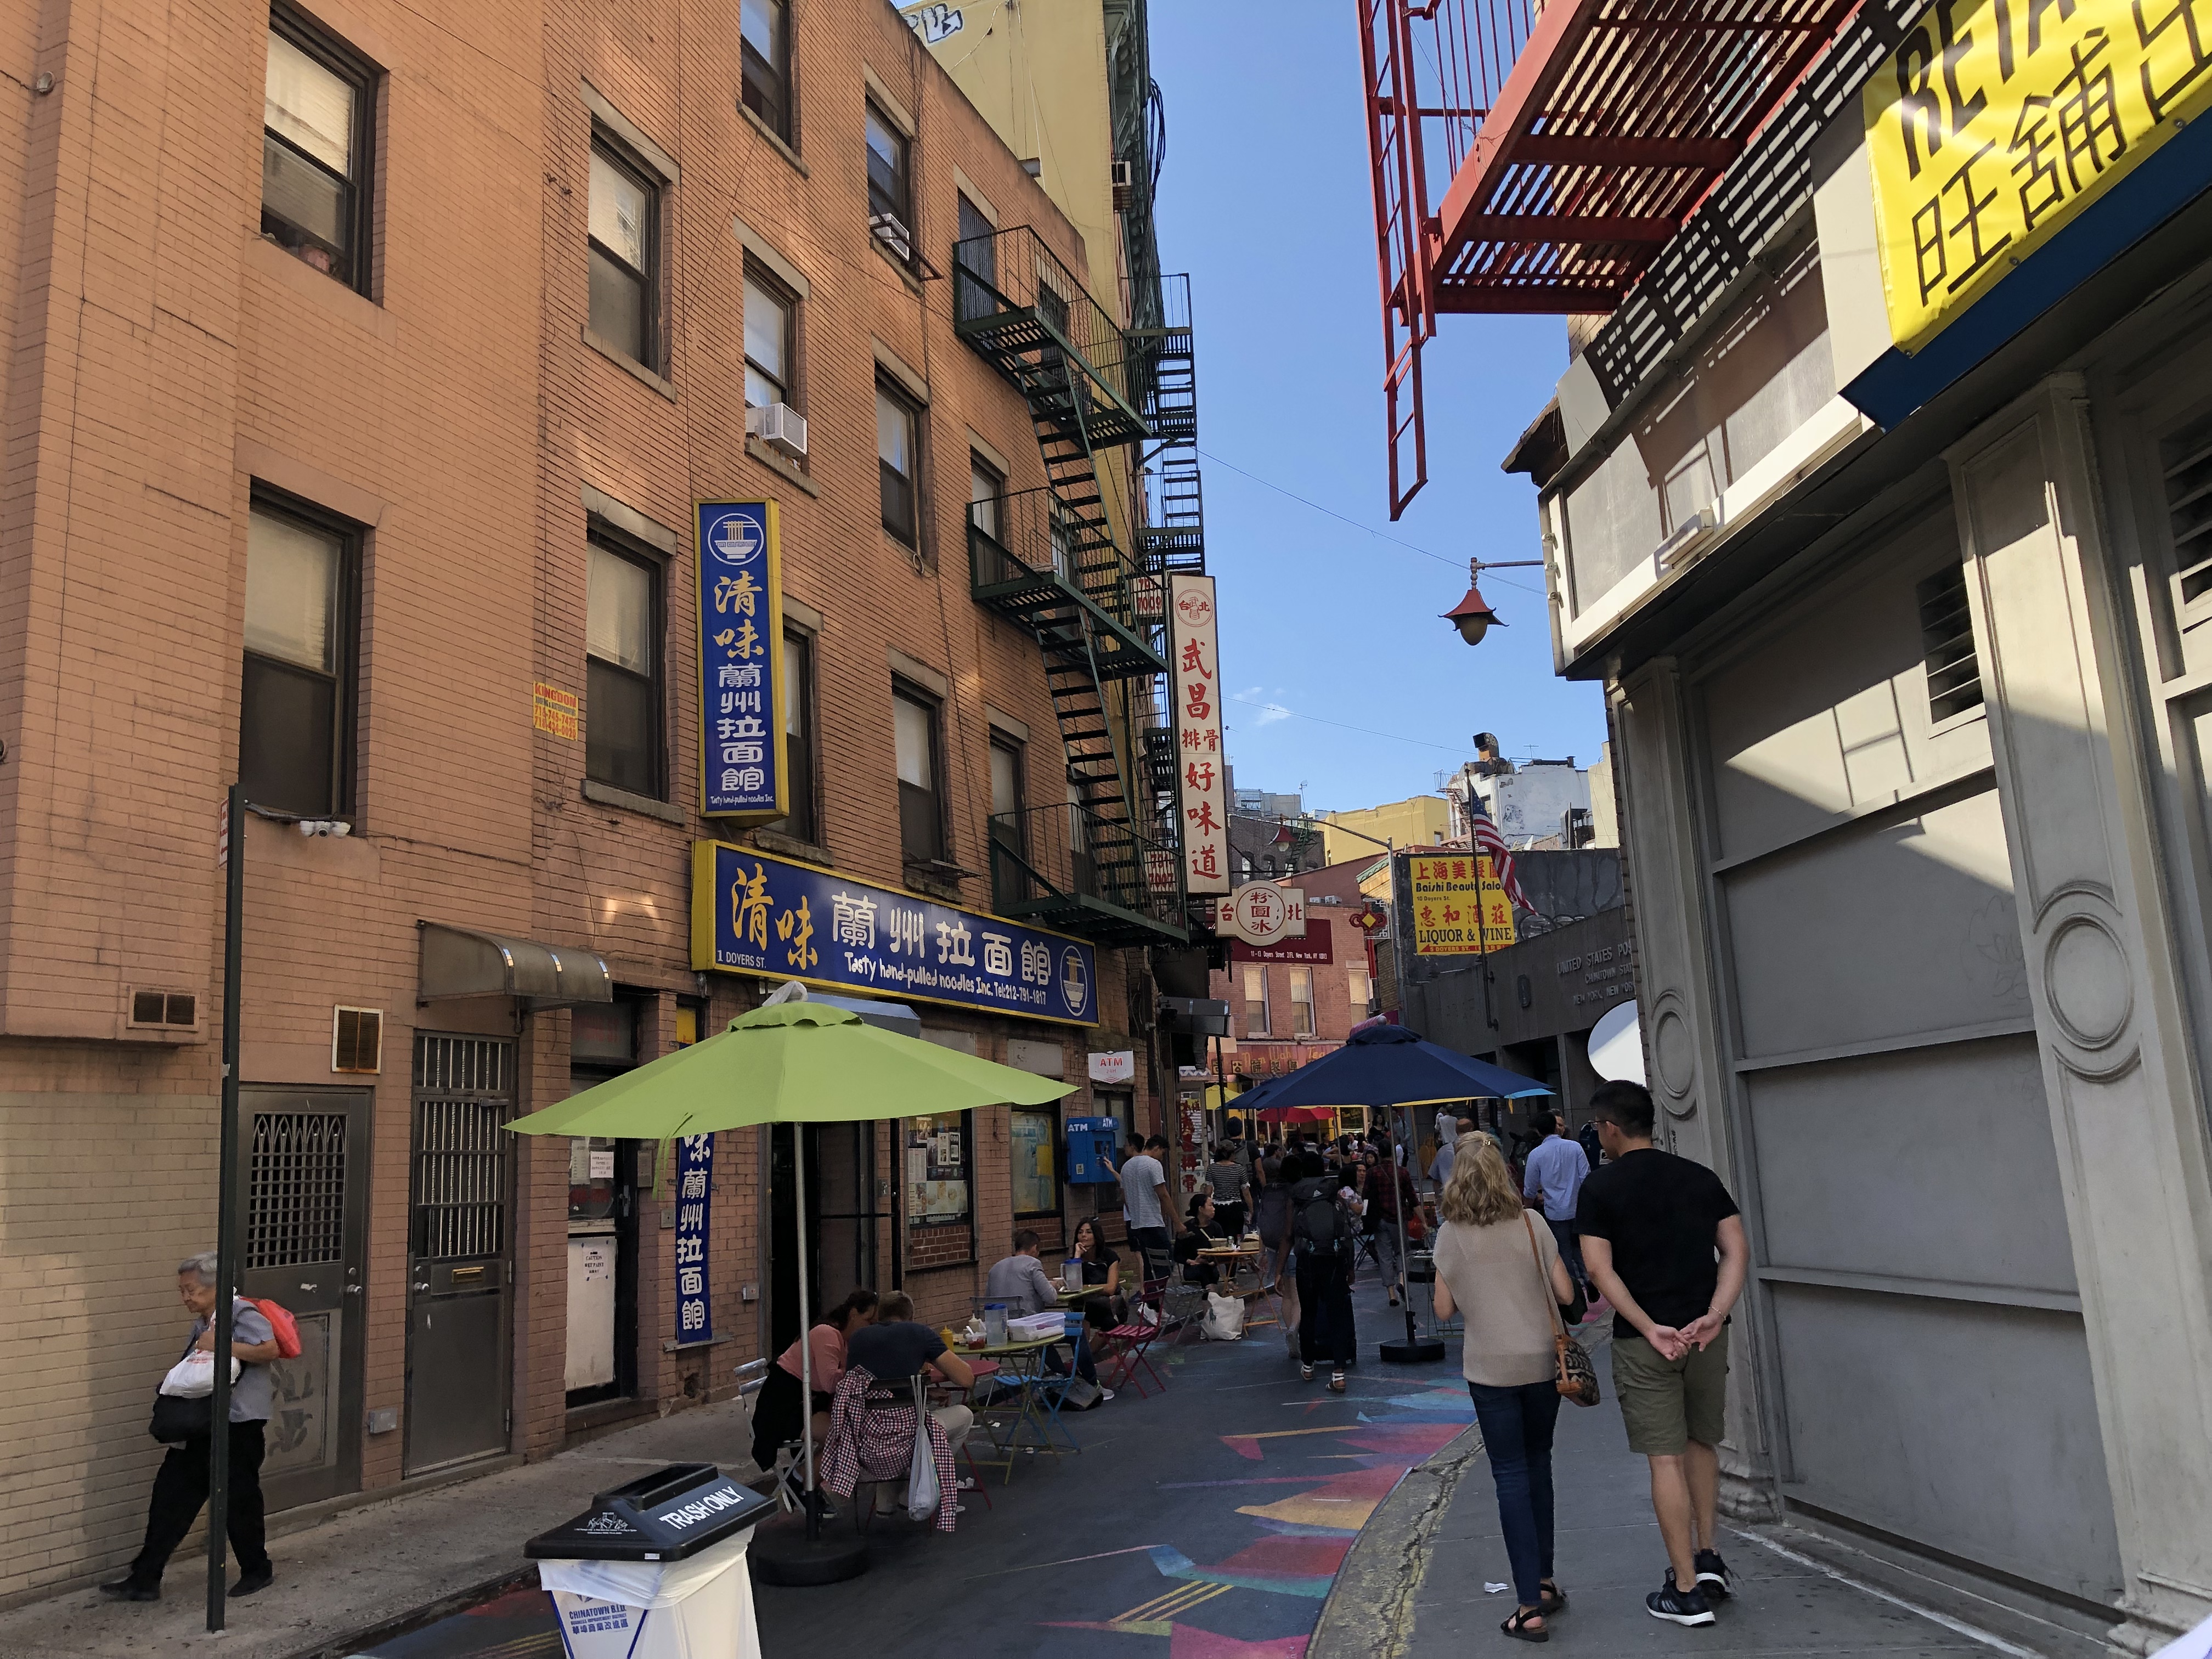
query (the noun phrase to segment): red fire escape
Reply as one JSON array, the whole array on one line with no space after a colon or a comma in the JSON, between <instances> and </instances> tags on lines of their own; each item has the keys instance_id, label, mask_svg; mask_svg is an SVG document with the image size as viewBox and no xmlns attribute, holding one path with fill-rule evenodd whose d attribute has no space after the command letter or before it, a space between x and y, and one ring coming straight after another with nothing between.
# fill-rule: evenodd
<instances>
[{"instance_id":1,"label":"red fire escape","mask_svg":"<svg viewBox=\"0 0 2212 1659\"><path fill-rule=\"evenodd\" d=\"M1383 319L1393 520L1427 481L1420 356L1441 313L1611 313L1852 12L1859 0L1358 0ZM1438 203L1429 187L1431 157L1449 180Z\"/></svg>"}]
</instances>

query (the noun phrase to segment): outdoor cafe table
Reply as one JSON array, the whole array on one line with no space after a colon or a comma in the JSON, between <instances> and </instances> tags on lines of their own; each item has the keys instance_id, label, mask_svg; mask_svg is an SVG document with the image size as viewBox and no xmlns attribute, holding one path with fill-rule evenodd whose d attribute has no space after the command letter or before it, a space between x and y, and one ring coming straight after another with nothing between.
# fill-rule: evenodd
<instances>
[{"instance_id":1,"label":"outdoor cafe table","mask_svg":"<svg viewBox=\"0 0 2212 1659\"><path fill-rule=\"evenodd\" d=\"M969 1460L1006 1468L1005 1482L1010 1484L1018 1450L1042 1448L1058 1456L1063 1448L1052 1432L1053 1421L1041 1399L1046 1354L1064 1335L1024 1340L1012 1340L976 1348L961 1346L952 1351L965 1359L990 1358L998 1364L990 1404L975 1407L976 1422L985 1429L998 1457ZM1070 1449L1079 1449L1064 1426L1060 1431ZM999 1396L1008 1390L1013 1395L1011 1409ZM1034 1437L1025 1446L1022 1437L1025 1425Z\"/></svg>"}]
</instances>

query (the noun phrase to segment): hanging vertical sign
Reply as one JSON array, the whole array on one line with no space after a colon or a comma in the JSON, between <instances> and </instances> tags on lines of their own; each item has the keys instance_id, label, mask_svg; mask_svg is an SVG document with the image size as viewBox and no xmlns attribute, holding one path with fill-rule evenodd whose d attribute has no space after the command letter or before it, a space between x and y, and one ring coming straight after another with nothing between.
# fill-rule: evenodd
<instances>
[{"instance_id":1,"label":"hanging vertical sign","mask_svg":"<svg viewBox=\"0 0 2212 1659\"><path fill-rule=\"evenodd\" d=\"M1227 894L1231 890L1224 771L1222 748L1222 691L1218 678L1218 630L1213 578L1176 574L1170 578L1170 608L1172 614L1173 691L1179 773L1178 793L1185 891L1191 894Z\"/></svg>"},{"instance_id":2,"label":"hanging vertical sign","mask_svg":"<svg viewBox=\"0 0 2212 1659\"><path fill-rule=\"evenodd\" d=\"M710 1133L680 1138L678 1151L678 1198L675 1255L677 1303L677 1340L682 1344L709 1341L712 1337L707 1241L711 1214L714 1136Z\"/></svg>"},{"instance_id":3,"label":"hanging vertical sign","mask_svg":"<svg viewBox=\"0 0 2212 1659\"><path fill-rule=\"evenodd\" d=\"M784 816L788 805L784 746L787 689L782 683L781 563L777 507L774 501L702 501L696 507L695 528L698 550L697 617L701 667L702 813L745 822L767 822Z\"/></svg>"}]
</instances>

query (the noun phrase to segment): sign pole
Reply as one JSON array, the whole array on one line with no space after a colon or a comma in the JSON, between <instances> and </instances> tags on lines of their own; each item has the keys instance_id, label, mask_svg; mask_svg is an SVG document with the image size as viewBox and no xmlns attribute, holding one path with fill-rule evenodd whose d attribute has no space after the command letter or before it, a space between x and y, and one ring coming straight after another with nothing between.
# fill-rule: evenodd
<instances>
[{"instance_id":1,"label":"sign pole","mask_svg":"<svg viewBox=\"0 0 2212 1659\"><path fill-rule=\"evenodd\" d=\"M225 1628L226 1549L229 1499L230 1404L232 1388L228 1360L234 1346L234 1276L238 1259L240 1059L244 799L241 786L234 783L228 790L224 834L225 909L222 1053L222 1071L219 1139L216 1298L213 1318L214 1389L212 1397L208 1502L206 1630L218 1633Z\"/></svg>"}]
</instances>

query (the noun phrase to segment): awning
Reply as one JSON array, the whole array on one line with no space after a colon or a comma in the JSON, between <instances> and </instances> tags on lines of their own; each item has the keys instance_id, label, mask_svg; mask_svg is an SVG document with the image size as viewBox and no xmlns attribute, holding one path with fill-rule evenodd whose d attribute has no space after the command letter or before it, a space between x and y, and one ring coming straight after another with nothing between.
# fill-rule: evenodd
<instances>
[{"instance_id":1,"label":"awning","mask_svg":"<svg viewBox=\"0 0 2212 1659\"><path fill-rule=\"evenodd\" d=\"M562 947L418 920L418 1001L424 1002L472 996L507 996L524 999L532 1009L613 1000L612 977L605 962L593 952L576 947Z\"/></svg>"}]
</instances>

